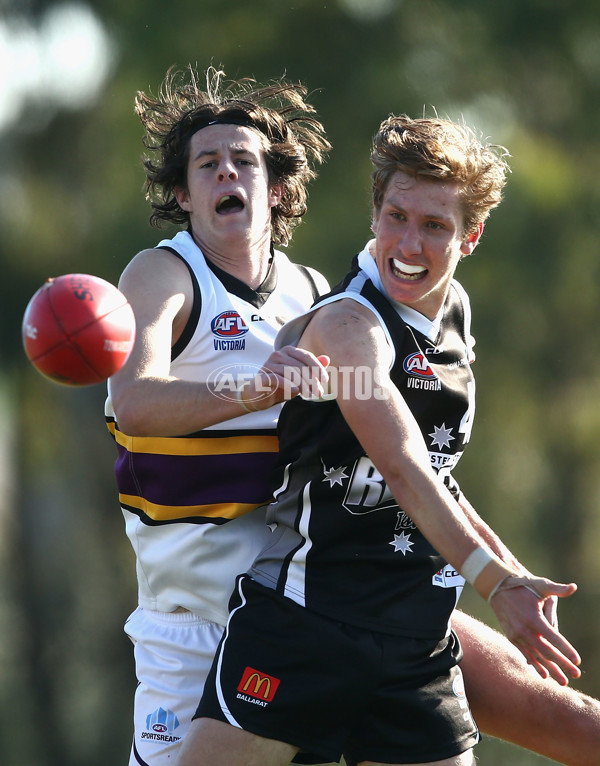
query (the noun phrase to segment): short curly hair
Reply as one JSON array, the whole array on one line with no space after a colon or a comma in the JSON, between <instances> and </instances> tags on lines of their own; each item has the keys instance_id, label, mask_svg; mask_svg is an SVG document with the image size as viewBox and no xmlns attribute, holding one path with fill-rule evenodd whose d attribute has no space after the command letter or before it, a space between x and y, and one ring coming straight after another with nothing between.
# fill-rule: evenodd
<instances>
[{"instance_id":1,"label":"short curly hair","mask_svg":"<svg viewBox=\"0 0 600 766\"><path fill-rule=\"evenodd\" d=\"M493 208L500 204L507 174L510 169L506 160L509 155L504 147L483 142L468 126L447 119L435 118L413 119L405 115L396 116L392 115L382 122L374 138L371 157L374 168L372 175L372 189L373 203L376 209L381 206L385 192L393 175L399 170L413 176L423 176L458 184L464 215L464 234L471 234L484 222Z\"/></svg>"},{"instance_id":2,"label":"short curly hair","mask_svg":"<svg viewBox=\"0 0 600 766\"><path fill-rule=\"evenodd\" d=\"M184 71L169 69L157 97L139 91L136 96L135 109L145 128L144 145L149 152L143 159L146 176L146 197L152 206L151 225L159 226L163 221L179 224L189 224L189 213L181 209L175 197L176 187L186 188L190 140L197 131L215 120L243 125L257 130L263 138L269 181L281 185L283 193L280 203L271 211L271 237L275 244L285 245L306 211L307 183L316 176L314 165L322 162L330 148L322 124L314 117L315 109L304 100L308 92L303 85L279 79L259 87L252 78L226 81L224 72L211 66L205 72L206 88L199 88L196 71L190 66Z\"/></svg>"}]
</instances>

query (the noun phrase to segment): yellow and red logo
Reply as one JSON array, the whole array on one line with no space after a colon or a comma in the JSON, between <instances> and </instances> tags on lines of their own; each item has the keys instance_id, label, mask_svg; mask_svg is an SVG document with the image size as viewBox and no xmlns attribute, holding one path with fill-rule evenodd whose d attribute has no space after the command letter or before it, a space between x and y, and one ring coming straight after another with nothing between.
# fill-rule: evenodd
<instances>
[{"instance_id":1,"label":"yellow and red logo","mask_svg":"<svg viewBox=\"0 0 600 766\"><path fill-rule=\"evenodd\" d=\"M245 668L241 681L237 688L238 691L263 701L270 702L274 696L280 683L280 679L261 672L249 666Z\"/></svg>"}]
</instances>

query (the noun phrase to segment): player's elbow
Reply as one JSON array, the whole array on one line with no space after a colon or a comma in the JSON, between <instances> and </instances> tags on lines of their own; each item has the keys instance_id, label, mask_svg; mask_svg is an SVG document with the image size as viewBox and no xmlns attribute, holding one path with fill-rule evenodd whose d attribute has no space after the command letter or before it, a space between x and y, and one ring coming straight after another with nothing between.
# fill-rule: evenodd
<instances>
[{"instance_id":1,"label":"player's elbow","mask_svg":"<svg viewBox=\"0 0 600 766\"><path fill-rule=\"evenodd\" d=\"M112 405L118 427L121 432L131 436L146 436L150 435L151 420L146 403L145 398L135 394L135 392L130 391L118 394L112 393Z\"/></svg>"},{"instance_id":2,"label":"player's elbow","mask_svg":"<svg viewBox=\"0 0 600 766\"><path fill-rule=\"evenodd\" d=\"M145 424L140 415L136 413L135 408L122 407L122 408L115 408L115 417L118 427L121 432L130 436L143 436L147 435L144 428Z\"/></svg>"}]
</instances>

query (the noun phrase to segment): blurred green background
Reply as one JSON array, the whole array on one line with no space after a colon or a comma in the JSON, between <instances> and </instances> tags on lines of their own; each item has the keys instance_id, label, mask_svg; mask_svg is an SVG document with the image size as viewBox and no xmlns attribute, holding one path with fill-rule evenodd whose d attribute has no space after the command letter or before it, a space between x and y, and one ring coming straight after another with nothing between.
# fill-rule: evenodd
<instances>
[{"instance_id":1,"label":"blurred green background","mask_svg":"<svg viewBox=\"0 0 600 766\"><path fill-rule=\"evenodd\" d=\"M112 470L114 449L103 423L104 385L72 390L46 381L30 367L21 348L20 323L28 299L47 277L82 270L115 282L134 253L157 242L162 233L151 229L142 190L141 127L132 109L137 89L156 91L169 65L222 65L229 76L269 79L283 74L306 83L335 149L310 189L309 212L288 250L292 258L317 267L335 281L369 235L369 144L376 127L390 112L433 113L461 118L511 151L512 172L503 204L492 215L477 253L461 265L458 276L471 294L477 347L478 409L472 441L456 475L474 505L532 570L580 585L577 594L562 605L561 627L583 655L584 674L576 688L600 696L600 554L600 364L597 328L600 317L600 184L600 5L594 0L568 4L554 0L247 0L90 0L86 1L0 0L0 261L2 266L0 344L0 750L6 766L122 766L128 760L134 680L131 648L121 629L136 600L133 556L125 536ZM478 746L481 764L521 766L550 762L494 740ZM464 606L493 623L492 611L469 593Z\"/></svg>"}]
</instances>

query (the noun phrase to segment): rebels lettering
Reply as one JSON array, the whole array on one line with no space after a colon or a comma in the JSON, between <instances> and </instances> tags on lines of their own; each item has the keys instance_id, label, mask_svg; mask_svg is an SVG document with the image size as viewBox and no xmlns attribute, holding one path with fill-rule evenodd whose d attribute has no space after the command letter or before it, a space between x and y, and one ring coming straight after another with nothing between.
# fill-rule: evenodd
<instances>
[{"instance_id":1,"label":"rebels lettering","mask_svg":"<svg viewBox=\"0 0 600 766\"><path fill-rule=\"evenodd\" d=\"M371 460L364 455L356 461L343 503L344 507L353 514L362 514L395 506L396 503L383 478Z\"/></svg>"}]
</instances>

